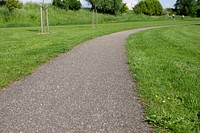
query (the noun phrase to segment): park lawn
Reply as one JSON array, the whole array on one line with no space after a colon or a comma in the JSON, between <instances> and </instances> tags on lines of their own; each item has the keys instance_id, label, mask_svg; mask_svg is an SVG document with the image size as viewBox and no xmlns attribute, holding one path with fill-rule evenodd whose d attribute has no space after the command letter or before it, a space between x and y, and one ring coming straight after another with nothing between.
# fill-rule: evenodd
<instances>
[{"instance_id":1,"label":"park lawn","mask_svg":"<svg viewBox=\"0 0 200 133\"><path fill-rule=\"evenodd\" d=\"M129 66L132 76L135 81L137 85L138 91L147 111L146 116L146 120L150 123L155 126L158 132L190 133L200 133L200 25L189 25L156 29L151 30L142 32L132 35L128 38L126 47L127 51L128 61Z\"/></svg>"},{"instance_id":2,"label":"park lawn","mask_svg":"<svg viewBox=\"0 0 200 133\"><path fill-rule=\"evenodd\" d=\"M1 89L6 86L10 83L20 79L24 76L33 72L33 70L42 64L61 53L68 51L78 44L82 42L101 35L108 34L119 31L123 30L159 25L169 25L178 23L179 24L184 24L195 23L191 21L187 22L188 21L160 21L158 22L144 22L124 23L120 23L99 25L98 28L91 28L91 25L62 26L50 27L50 34L39 34L40 27L15 28L0 28L0 87Z\"/></svg>"}]
</instances>

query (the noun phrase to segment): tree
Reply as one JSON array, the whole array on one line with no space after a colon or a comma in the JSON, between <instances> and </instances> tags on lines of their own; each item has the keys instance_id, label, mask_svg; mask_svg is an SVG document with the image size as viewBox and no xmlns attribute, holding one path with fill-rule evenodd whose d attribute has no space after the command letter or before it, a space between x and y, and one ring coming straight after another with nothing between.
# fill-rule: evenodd
<instances>
[{"instance_id":1,"label":"tree","mask_svg":"<svg viewBox=\"0 0 200 133\"><path fill-rule=\"evenodd\" d=\"M81 4L79 0L53 0L53 1L52 5L56 6L67 11L68 9L73 10L79 10L81 8Z\"/></svg>"},{"instance_id":2,"label":"tree","mask_svg":"<svg viewBox=\"0 0 200 133\"><path fill-rule=\"evenodd\" d=\"M140 14L147 14L147 10L148 10L146 6L146 2L145 1L141 1L136 5L135 6L133 9L135 13Z\"/></svg>"},{"instance_id":3,"label":"tree","mask_svg":"<svg viewBox=\"0 0 200 133\"><path fill-rule=\"evenodd\" d=\"M17 8L22 8L22 3L19 2L19 0L7 0L5 6L6 4L6 7L10 10L8 11L12 11Z\"/></svg>"},{"instance_id":4,"label":"tree","mask_svg":"<svg viewBox=\"0 0 200 133\"><path fill-rule=\"evenodd\" d=\"M197 5L196 0L177 0L174 6L175 6L175 8L177 12L177 14L182 15L188 16L192 16L192 17L196 16L196 3Z\"/></svg>"},{"instance_id":5,"label":"tree","mask_svg":"<svg viewBox=\"0 0 200 133\"><path fill-rule=\"evenodd\" d=\"M198 0L197 3L197 17L200 17L200 0Z\"/></svg>"},{"instance_id":6,"label":"tree","mask_svg":"<svg viewBox=\"0 0 200 133\"><path fill-rule=\"evenodd\" d=\"M0 6L2 6L6 4L6 1L4 0L0 0Z\"/></svg>"},{"instance_id":7,"label":"tree","mask_svg":"<svg viewBox=\"0 0 200 133\"><path fill-rule=\"evenodd\" d=\"M133 10L134 10L135 13L140 14L144 14L152 16L153 15L162 15L163 10L162 6L158 0L143 0L141 1L135 6Z\"/></svg>"},{"instance_id":8,"label":"tree","mask_svg":"<svg viewBox=\"0 0 200 133\"><path fill-rule=\"evenodd\" d=\"M98 12L99 12L111 14L118 14L116 13L120 12L120 10L122 6L122 0L85 0L87 1L92 5L92 9L95 9L96 10L97 8Z\"/></svg>"},{"instance_id":9,"label":"tree","mask_svg":"<svg viewBox=\"0 0 200 133\"><path fill-rule=\"evenodd\" d=\"M68 10L69 7L67 2L65 1L57 0L53 0L52 5L53 5L62 9L67 10Z\"/></svg>"},{"instance_id":10,"label":"tree","mask_svg":"<svg viewBox=\"0 0 200 133\"><path fill-rule=\"evenodd\" d=\"M121 13L127 13L129 10L128 6L125 4L127 3L123 4L123 5L120 10Z\"/></svg>"},{"instance_id":11,"label":"tree","mask_svg":"<svg viewBox=\"0 0 200 133\"><path fill-rule=\"evenodd\" d=\"M79 10L81 7L81 2L77 0L68 0L69 8L71 10Z\"/></svg>"}]
</instances>

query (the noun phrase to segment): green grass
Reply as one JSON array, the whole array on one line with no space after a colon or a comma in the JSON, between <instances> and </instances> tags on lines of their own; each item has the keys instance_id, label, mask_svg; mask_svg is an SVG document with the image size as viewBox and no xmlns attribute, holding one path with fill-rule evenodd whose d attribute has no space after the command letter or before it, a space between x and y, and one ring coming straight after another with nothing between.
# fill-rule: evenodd
<instances>
[{"instance_id":1,"label":"green grass","mask_svg":"<svg viewBox=\"0 0 200 133\"><path fill-rule=\"evenodd\" d=\"M37 67L43 63L54 57L60 53L68 51L78 44L86 40L102 35L107 34L118 31L136 28L143 27L153 26L158 25L168 25L178 23L184 24L189 22L179 21L163 21L159 22L144 22L126 23L122 23L99 25L99 28L92 29L90 25L65 26L50 27L51 33L49 34L39 34L40 27L15 28L0 28L0 37L1 35L0 42L1 40L0 47L0 89L6 86L10 83L17 80L26 75L30 73Z\"/></svg>"},{"instance_id":2,"label":"green grass","mask_svg":"<svg viewBox=\"0 0 200 133\"><path fill-rule=\"evenodd\" d=\"M128 42L126 47L127 51L129 67L135 81L136 81L139 93L147 111L146 120L151 123L156 127L158 132L190 133L200 133L200 25L189 25L183 26L157 29L141 32L136 34L129 37Z\"/></svg>"}]
</instances>

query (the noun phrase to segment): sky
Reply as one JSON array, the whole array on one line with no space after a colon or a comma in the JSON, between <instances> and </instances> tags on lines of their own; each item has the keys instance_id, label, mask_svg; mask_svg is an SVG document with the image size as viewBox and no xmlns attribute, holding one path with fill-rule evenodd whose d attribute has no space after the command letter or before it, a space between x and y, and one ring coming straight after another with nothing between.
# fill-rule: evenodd
<instances>
[{"instance_id":1,"label":"sky","mask_svg":"<svg viewBox=\"0 0 200 133\"><path fill-rule=\"evenodd\" d=\"M159 0L163 7L164 8L173 8L176 1L177 0ZM132 7L137 4L139 0L123 0L124 3L127 3L128 6L131 10L131 6ZM88 3L84 0L80 0L83 6L83 7L87 7L88 5ZM36 2L41 2L42 0L19 0L25 2L31 2L29 1ZM54 0L44 0L44 1L49 3Z\"/></svg>"}]
</instances>

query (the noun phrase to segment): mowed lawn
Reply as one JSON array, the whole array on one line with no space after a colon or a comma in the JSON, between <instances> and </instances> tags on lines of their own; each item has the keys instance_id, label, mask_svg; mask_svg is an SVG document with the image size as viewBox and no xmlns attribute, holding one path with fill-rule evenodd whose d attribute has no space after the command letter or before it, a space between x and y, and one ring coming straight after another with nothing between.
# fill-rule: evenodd
<instances>
[{"instance_id":1,"label":"mowed lawn","mask_svg":"<svg viewBox=\"0 0 200 133\"><path fill-rule=\"evenodd\" d=\"M138 90L147 112L146 117L146 121L153 124L157 129L158 132L190 133L200 133L200 25L189 25L185 26L181 26L166 28L157 29L141 32L136 34L129 37L126 48L127 49L128 61L130 69L132 73L133 79L136 81Z\"/></svg>"},{"instance_id":2,"label":"mowed lawn","mask_svg":"<svg viewBox=\"0 0 200 133\"><path fill-rule=\"evenodd\" d=\"M153 26L158 25L165 25L191 23L195 23L191 21L190 22L186 21L160 21L156 22L143 22L125 23L121 23L100 25L96 28L93 29L90 25L64 26L50 27L50 34L39 34L40 27L18 28L0 28L0 89L28 74L32 72L36 68L42 64L46 62L60 53L68 51L78 44L84 41L101 35L108 34L118 31L136 28L143 27Z\"/></svg>"}]
</instances>

